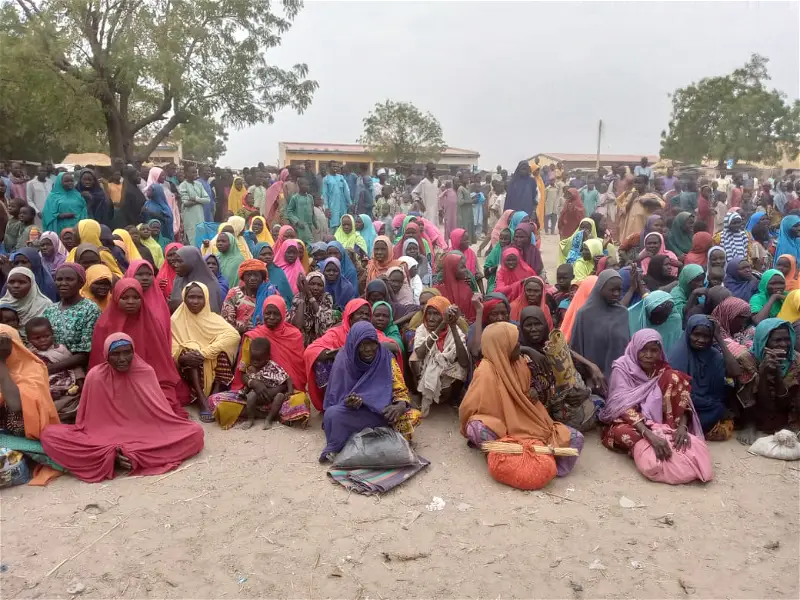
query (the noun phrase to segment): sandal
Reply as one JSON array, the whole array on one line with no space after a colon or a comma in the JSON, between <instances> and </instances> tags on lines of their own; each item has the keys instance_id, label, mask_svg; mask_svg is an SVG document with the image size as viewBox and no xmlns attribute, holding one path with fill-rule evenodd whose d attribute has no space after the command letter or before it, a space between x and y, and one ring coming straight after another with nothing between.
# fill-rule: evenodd
<instances>
[{"instance_id":1,"label":"sandal","mask_svg":"<svg viewBox=\"0 0 800 600\"><path fill-rule=\"evenodd\" d=\"M200 411L199 415L200 419L201 422L206 423L211 423L215 421L215 417L211 411Z\"/></svg>"}]
</instances>

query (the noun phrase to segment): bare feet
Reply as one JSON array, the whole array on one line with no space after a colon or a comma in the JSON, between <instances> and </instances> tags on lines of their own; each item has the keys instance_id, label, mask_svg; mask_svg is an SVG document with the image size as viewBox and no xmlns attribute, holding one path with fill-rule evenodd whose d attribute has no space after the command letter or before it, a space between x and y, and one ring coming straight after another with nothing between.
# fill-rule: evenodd
<instances>
[{"instance_id":1,"label":"bare feet","mask_svg":"<svg viewBox=\"0 0 800 600\"><path fill-rule=\"evenodd\" d=\"M252 418L242 424L241 429L246 430L250 429L254 424L254 419Z\"/></svg>"},{"instance_id":2,"label":"bare feet","mask_svg":"<svg viewBox=\"0 0 800 600\"><path fill-rule=\"evenodd\" d=\"M753 444L759 437L762 437L753 425L749 425L744 429L740 430L736 435L737 440L742 444L749 446Z\"/></svg>"},{"instance_id":3,"label":"bare feet","mask_svg":"<svg viewBox=\"0 0 800 600\"><path fill-rule=\"evenodd\" d=\"M125 471L132 471L132 465L129 459L122 454L121 449L118 448L115 459L115 463L118 468Z\"/></svg>"},{"instance_id":4,"label":"bare feet","mask_svg":"<svg viewBox=\"0 0 800 600\"><path fill-rule=\"evenodd\" d=\"M265 430L271 429L274 424L274 420L273 422L270 418L266 418L262 429Z\"/></svg>"}]
</instances>

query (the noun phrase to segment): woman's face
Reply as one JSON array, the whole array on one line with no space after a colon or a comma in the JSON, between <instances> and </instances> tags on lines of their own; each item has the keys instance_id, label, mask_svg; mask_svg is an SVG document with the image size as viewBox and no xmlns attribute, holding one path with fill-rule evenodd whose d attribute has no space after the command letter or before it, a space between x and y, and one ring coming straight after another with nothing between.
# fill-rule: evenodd
<instances>
[{"instance_id":1,"label":"woman's face","mask_svg":"<svg viewBox=\"0 0 800 600\"><path fill-rule=\"evenodd\" d=\"M693 232L693 227L695 223L695 217L692 215L686 219L683 223L682 229L685 233L692 234Z\"/></svg>"},{"instance_id":2,"label":"woman's face","mask_svg":"<svg viewBox=\"0 0 800 600\"><path fill-rule=\"evenodd\" d=\"M469 280L469 272L466 267L465 261L462 257L462 259L458 266L456 270L456 277L458 280L462 280L466 281Z\"/></svg>"},{"instance_id":3,"label":"woman's face","mask_svg":"<svg viewBox=\"0 0 800 600\"><path fill-rule=\"evenodd\" d=\"M227 235L220 235L217 240L216 245L218 250L222 253L227 253L230 249L230 243L229 239Z\"/></svg>"},{"instance_id":4,"label":"woman's face","mask_svg":"<svg viewBox=\"0 0 800 600\"><path fill-rule=\"evenodd\" d=\"M654 235L648 235L645 240L645 249L651 256L656 255L661 247L661 240L658 236Z\"/></svg>"},{"instance_id":5,"label":"woman's face","mask_svg":"<svg viewBox=\"0 0 800 600\"><path fill-rule=\"evenodd\" d=\"M67 191L73 190L75 185L74 176L70 173L65 173L62 177L62 184L63 188Z\"/></svg>"},{"instance_id":6,"label":"woman's face","mask_svg":"<svg viewBox=\"0 0 800 600\"><path fill-rule=\"evenodd\" d=\"M791 261L787 258L779 258L776 264L776 269L779 270L786 278L790 274L791 268Z\"/></svg>"},{"instance_id":7,"label":"woman's face","mask_svg":"<svg viewBox=\"0 0 800 600\"><path fill-rule=\"evenodd\" d=\"M72 299L78 294L82 286L82 283L77 273L71 269L64 268L57 271L55 280L56 288L60 297L63 299Z\"/></svg>"},{"instance_id":8,"label":"woman's face","mask_svg":"<svg viewBox=\"0 0 800 600\"><path fill-rule=\"evenodd\" d=\"M581 258L586 261L591 261L592 259L592 255L591 251L587 245L583 244L581 248Z\"/></svg>"},{"instance_id":9,"label":"woman's face","mask_svg":"<svg viewBox=\"0 0 800 600\"><path fill-rule=\"evenodd\" d=\"M256 291L261 284L265 281L264 273L260 271L245 271L242 275L242 280L248 290L252 291Z\"/></svg>"},{"instance_id":10,"label":"woman's face","mask_svg":"<svg viewBox=\"0 0 800 600\"><path fill-rule=\"evenodd\" d=\"M742 260L739 264L737 269L737 273L740 279L748 279L752 277L752 267L748 260Z\"/></svg>"},{"instance_id":11,"label":"woman's face","mask_svg":"<svg viewBox=\"0 0 800 600\"><path fill-rule=\"evenodd\" d=\"M728 229L732 232L736 232L740 231L743 227L743 221L741 217L736 217L731 219Z\"/></svg>"},{"instance_id":12,"label":"woman's face","mask_svg":"<svg viewBox=\"0 0 800 600\"><path fill-rule=\"evenodd\" d=\"M198 315L204 308L206 303L204 293L198 286L193 286L186 292L185 299L185 303L189 311L193 314Z\"/></svg>"},{"instance_id":13,"label":"woman's face","mask_svg":"<svg viewBox=\"0 0 800 600\"><path fill-rule=\"evenodd\" d=\"M419 261L419 248L416 243L412 243L407 246L405 254L410 257L415 259L415 260Z\"/></svg>"},{"instance_id":14,"label":"woman's face","mask_svg":"<svg viewBox=\"0 0 800 600\"><path fill-rule=\"evenodd\" d=\"M343 218L341 222L341 226L343 231L345 234L349 234L352 232L353 228L352 222L350 218Z\"/></svg>"},{"instance_id":15,"label":"woman's face","mask_svg":"<svg viewBox=\"0 0 800 600\"><path fill-rule=\"evenodd\" d=\"M114 369L119 372L127 372L131 365L134 355L133 346L128 343L109 352L107 360L112 367Z\"/></svg>"},{"instance_id":16,"label":"woman's face","mask_svg":"<svg viewBox=\"0 0 800 600\"><path fill-rule=\"evenodd\" d=\"M234 187L238 190L243 190L241 189L245 186L244 185L242 180L237 178L234 183Z\"/></svg>"},{"instance_id":17,"label":"woman's face","mask_svg":"<svg viewBox=\"0 0 800 600\"><path fill-rule=\"evenodd\" d=\"M588 237L591 233L592 231L592 227L591 223L587 222L581 222L579 229L584 233L584 239Z\"/></svg>"},{"instance_id":18,"label":"woman's face","mask_svg":"<svg viewBox=\"0 0 800 600\"><path fill-rule=\"evenodd\" d=\"M294 264L298 257L298 251L296 247L292 246L287 248L284 256L287 263L290 264Z\"/></svg>"},{"instance_id":19,"label":"woman's face","mask_svg":"<svg viewBox=\"0 0 800 600\"><path fill-rule=\"evenodd\" d=\"M364 227L364 225L363 221L360 216L356 216L355 221L356 230L358 231L362 231Z\"/></svg>"},{"instance_id":20,"label":"woman's face","mask_svg":"<svg viewBox=\"0 0 800 600\"><path fill-rule=\"evenodd\" d=\"M7 284L7 288L12 297L19 300L27 296L31 289L32 283L30 279L24 275L19 273L15 273L8 278Z\"/></svg>"},{"instance_id":21,"label":"woman's face","mask_svg":"<svg viewBox=\"0 0 800 600\"><path fill-rule=\"evenodd\" d=\"M217 259L212 256L208 256L205 261L207 265L211 271L215 276L219 274L219 265Z\"/></svg>"},{"instance_id":22,"label":"woman's face","mask_svg":"<svg viewBox=\"0 0 800 600\"><path fill-rule=\"evenodd\" d=\"M606 216L602 216L600 220L596 225L597 233L599 237L603 237L603 236L608 228Z\"/></svg>"},{"instance_id":23,"label":"woman's face","mask_svg":"<svg viewBox=\"0 0 800 600\"><path fill-rule=\"evenodd\" d=\"M381 305L373 309L372 322L376 329L383 331L389 325L390 319L390 311L388 307L384 305Z\"/></svg>"},{"instance_id":24,"label":"woman's face","mask_svg":"<svg viewBox=\"0 0 800 600\"><path fill-rule=\"evenodd\" d=\"M55 252L55 247L49 239L45 238L40 238L39 249L43 257L50 259L54 256Z\"/></svg>"},{"instance_id":25,"label":"woman's face","mask_svg":"<svg viewBox=\"0 0 800 600\"><path fill-rule=\"evenodd\" d=\"M373 247L373 257L376 262L383 262L387 259L388 255L388 249L386 246L385 242L381 240L375 243Z\"/></svg>"},{"instance_id":26,"label":"woman's face","mask_svg":"<svg viewBox=\"0 0 800 600\"><path fill-rule=\"evenodd\" d=\"M659 233L663 235L666 230L666 226L664 221L662 218L658 218L652 223L651 227L652 231Z\"/></svg>"},{"instance_id":27,"label":"woman's face","mask_svg":"<svg viewBox=\"0 0 800 600\"><path fill-rule=\"evenodd\" d=\"M717 249L712 252L709 258L709 267L720 267L724 268L726 263L726 257L725 253L721 250Z\"/></svg>"},{"instance_id":28,"label":"woman's face","mask_svg":"<svg viewBox=\"0 0 800 600\"><path fill-rule=\"evenodd\" d=\"M523 321L522 326L524 333L529 342L537 345L541 345L546 341L548 334L548 328L546 324L539 319L534 317L528 317Z\"/></svg>"},{"instance_id":29,"label":"woman's face","mask_svg":"<svg viewBox=\"0 0 800 600\"><path fill-rule=\"evenodd\" d=\"M637 357L640 367L646 372L651 372L660 361L662 353L661 346L658 342L653 341L648 343L638 352Z\"/></svg>"},{"instance_id":30,"label":"woman's face","mask_svg":"<svg viewBox=\"0 0 800 600\"><path fill-rule=\"evenodd\" d=\"M515 270L518 265L518 259L516 254L510 253L504 259L504 266L510 270Z\"/></svg>"},{"instance_id":31,"label":"woman's face","mask_svg":"<svg viewBox=\"0 0 800 600\"><path fill-rule=\"evenodd\" d=\"M405 278L402 272L394 271L388 276L388 280L389 284L394 292L397 293L402 289Z\"/></svg>"},{"instance_id":32,"label":"woman's face","mask_svg":"<svg viewBox=\"0 0 800 600\"><path fill-rule=\"evenodd\" d=\"M141 239L140 233L138 229L134 227L130 227L132 228L128 231L131 237L134 244L134 245L138 245L140 243Z\"/></svg>"},{"instance_id":33,"label":"woman's face","mask_svg":"<svg viewBox=\"0 0 800 600\"><path fill-rule=\"evenodd\" d=\"M789 234L791 238L796 238L800 237L800 222L798 222L798 223L791 227L789 231Z\"/></svg>"},{"instance_id":34,"label":"woman's face","mask_svg":"<svg viewBox=\"0 0 800 600\"><path fill-rule=\"evenodd\" d=\"M133 289L129 289L124 292L120 298L119 305L120 309L127 315L133 315L138 313L141 307L142 301L141 297L137 291ZM110 290L110 283L109 288Z\"/></svg>"},{"instance_id":35,"label":"woman's face","mask_svg":"<svg viewBox=\"0 0 800 600\"><path fill-rule=\"evenodd\" d=\"M258 234L262 232L264 228L263 223L260 219L253 219L251 226L252 231L256 234Z\"/></svg>"},{"instance_id":36,"label":"woman's face","mask_svg":"<svg viewBox=\"0 0 800 600\"><path fill-rule=\"evenodd\" d=\"M19 254L14 258L13 265L15 267L24 267L30 269L32 268L32 265L25 255Z\"/></svg>"},{"instance_id":37,"label":"woman's face","mask_svg":"<svg viewBox=\"0 0 800 600\"><path fill-rule=\"evenodd\" d=\"M266 326L270 329L275 329L280 323L282 319L280 311L276 306L272 305L267 305L264 310L264 321Z\"/></svg>"},{"instance_id":38,"label":"woman's face","mask_svg":"<svg viewBox=\"0 0 800 600\"><path fill-rule=\"evenodd\" d=\"M657 307L649 314L649 320L652 324L657 326L665 323L671 314L674 305L672 301L667 301Z\"/></svg>"},{"instance_id":39,"label":"woman's face","mask_svg":"<svg viewBox=\"0 0 800 600\"><path fill-rule=\"evenodd\" d=\"M369 305L362 306L354 312L352 314L350 318L350 324L351 326L358 322L363 321L370 321L371 317L371 310Z\"/></svg>"},{"instance_id":40,"label":"woman's face","mask_svg":"<svg viewBox=\"0 0 800 600\"><path fill-rule=\"evenodd\" d=\"M729 321L729 332L732 336L744 330L747 326L750 320L750 315L738 315Z\"/></svg>"},{"instance_id":41,"label":"woman's face","mask_svg":"<svg viewBox=\"0 0 800 600\"><path fill-rule=\"evenodd\" d=\"M695 290L703 286L705 279L705 274L701 274L696 277L689 282L688 287L690 292Z\"/></svg>"},{"instance_id":42,"label":"woman's face","mask_svg":"<svg viewBox=\"0 0 800 600\"><path fill-rule=\"evenodd\" d=\"M433 331L442 323L443 317L441 313L437 309L433 307L425 307L424 318L426 327L429 331Z\"/></svg>"},{"instance_id":43,"label":"woman's face","mask_svg":"<svg viewBox=\"0 0 800 600\"><path fill-rule=\"evenodd\" d=\"M82 252L77 262L86 270L93 265L102 264L98 253L92 250L87 250Z\"/></svg>"},{"instance_id":44,"label":"woman's face","mask_svg":"<svg viewBox=\"0 0 800 600\"><path fill-rule=\"evenodd\" d=\"M99 298L106 298L110 292L112 286L110 280L106 278L102 278L95 281L90 285L90 289L93 295Z\"/></svg>"},{"instance_id":45,"label":"woman's face","mask_svg":"<svg viewBox=\"0 0 800 600\"><path fill-rule=\"evenodd\" d=\"M157 181L159 184L163 184L166 180L166 172L162 170L157 179Z\"/></svg>"},{"instance_id":46,"label":"woman's face","mask_svg":"<svg viewBox=\"0 0 800 600\"><path fill-rule=\"evenodd\" d=\"M177 255L177 249L173 247L167 253L165 257L166 260L170 266L174 269L175 267L175 259Z\"/></svg>"},{"instance_id":47,"label":"woman's face","mask_svg":"<svg viewBox=\"0 0 800 600\"><path fill-rule=\"evenodd\" d=\"M689 336L690 345L693 350L703 350L709 348L711 345L713 335L711 329L705 326L696 326L691 332Z\"/></svg>"},{"instance_id":48,"label":"woman's face","mask_svg":"<svg viewBox=\"0 0 800 600\"><path fill-rule=\"evenodd\" d=\"M461 238L458 248L458 249L462 251L466 251L467 248L469 248L469 243L470 241L468 235L464 234Z\"/></svg>"},{"instance_id":49,"label":"woman's face","mask_svg":"<svg viewBox=\"0 0 800 600\"><path fill-rule=\"evenodd\" d=\"M491 308L487 316L487 320L489 324L500 322L509 322L509 311L504 302L500 302Z\"/></svg>"},{"instance_id":50,"label":"woman's face","mask_svg":"<svg viewBox=\"0 0 800 600\"><path fill-rule=\"evenodd\" d=\"M521 249L527 246L530 242L530 236L527 231L517 229L514 233L513 238L513 242L514 246Z\"/></svg>"},{"instance_id":51,"label":"woman's face","mask_svg":"<svg viewBox=\"0 0 800 600\"><path fill-rule=\"evenodd\" d=\"M792 325L786 324L774 329L769 335L766 343L766 347L772 350L783 350L788 355L791 348L791 338L788 327Z\"/></svg>"},{"instance_id":52,"label":"woman's face","mask_svg":"<svg viewBox=\"0 0 800 600\"><path fill-rule=\"evenodd\" d=\"M332 263L328 263L325 267L323 273L326 281L330 283L335 283L339 279L340 273L340 269L336 265Z\"/></svg>"},{"instance_id":53,"label":"woman's face","mask_svg":"<svg viewBox=\"0 0 800 600\"><path fill-rule=\"evenodd\" d=\"M313 297L317 299L321 298L324 292L324 283L319 277L314 277L307 280L307 286Z\"/></svg>"},{"instance_id":54,"label":"woman's face","mask_svg":"<svg viewBox=\"0 0 800 600\"><path fill-rule=\"evenodd\" d=\"M424 312L425 306L426 308L427 302L435 295L428 292L422 292L420 295L419 300L420 307Z\"/></svg>"},{"instance_id":55,"label":"woman's face","mask_svg":"<svg viewBox=\"0 0 800 600\"><path fill-rule=\"evenodd\" d=\"M258 256L258 259L265 263L268 266L272 265L274 258L274 253L271 247L265 245L261 250Z\"/></svg>"},{"instance_id":56,"label":"woman's face","mask_svg":"<svg viewBox=\"0 0 800 600\"><path fill-rule=\"evenodd\" d=\"M777 275L773 275L773 276L767 284L767 294L769 295L781 293L785 291L786 287L785 282L785 278Z\"/></svg>"},{"instance_id":57,"label":"woman's face","mask_svg":"<svg viewBox=\"0 0 800 600\"><path fill-rule=\"evenodd\" d=\"M75 237L73 232L66 231L61 233L61 240L67 250L70 250L75 247Z\"/></svg>"},{"instance_id":58,"label":"woman's face","mask_svg":"<svg viewBox=\"0 0 800 600\"><path fill-rule=\"evenodd\" d=\"M137 227L139 237L144 240L149 239L151 236L151 231L149 225L142 225L140 229L138 228Z\"/></svg>"},{"instance_id":59,"label":"woman's face","mask_svg":"<svg viewBox=\"0 0 800 600\"><path fill-rule=\"evenodd\" d=\"M619 302L622 296L622 280L618 277L614 277L608 281L600 291L600 296L604 299L607 304L614 304Z\"/></svg>"},{"instance_id":60,"label":"woman's face","mask_svg":"<svg viewBox=\"0 0 800 600\"><path fill-rule=\"evenodd\" d=\"M138 281L144 291L147 291L152 285L154 278L153 272L149 266L145 265L141 265L134 274L134 278Z\"/></svg>"},{"instance_id":61,"label":"woman's face","mask_svg":"<svg viewBox=\"0 0 800 600\"><path fill-rule=\"evenodd\" d=\"M330 257L334 257L341 261L342 260L342 256L340 251L334 246L332 246L327 249L327 256Z\"/></svg>"},{"instance_id":62,"label":"woman's face","mask_svg":"<svg viewBox=\"0 0 800 600\"><path fill-rule=\"evenodd\" d=\"M505 247L511 244L512 238L510 230L505 229L500 232L499 239L499 243L501 247Z\"/></svg>"},{"instance_id":63,"label":"woman's face","mask_svg":"<svg viewBox=\"0 0 800 600\"><path fill-rule=\"evenodd\" d=\"M359 357L364 363L369 364L374 360L378 350L378 341L368 339L361 342L358 347L358 351Z\"/></svg>"},{"instance_id":64,"label":"woman's face","mask_svg":"<svg viewBox=\"0 0 800 600\"><path fill-rule=\"evenodd\" d=\"M173 260L173 267L177 275L183 277L189 274L190 270L190 266L184 261L180 254L176 253Z\"/></svg>"},{"instance_id":65,"label":"woman's face","mask_svg":"<svg viewBox=\"0 0 800 600\"><path fill-rule=\"evenodd\" d=\"M535 280L530 280L525 283L524 292L528 304L529 305L539 306L541 304L543 292L541 284Z\"/></svg>"}]
</instances>

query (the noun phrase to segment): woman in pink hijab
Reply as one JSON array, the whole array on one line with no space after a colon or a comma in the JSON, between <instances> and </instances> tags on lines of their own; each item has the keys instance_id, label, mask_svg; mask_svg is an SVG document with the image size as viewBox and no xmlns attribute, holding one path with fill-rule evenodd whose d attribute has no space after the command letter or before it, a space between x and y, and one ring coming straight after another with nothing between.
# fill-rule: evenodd
<instances>
[{"instance_id":1,"label":"woman in pink hijab","mask_svg":"<svg viewBox=\"0 0 800 600\"><path fill-rule=\"evenodd\" d=\"M275 217L279 212L281 202L280 198L283 196L285 184L289 177L289 170L284 168L280 173L279 179L272 184L267 190L266 194L265 209L265 216L268 223L272 224L276 221ZM287 199L283 198L283 203L285 203Z\"/></svg>"},{"instance_id":2,"label":"woman in pink hijab","mask_svg":"<svg viewBox=\"0 0 800 600\"><path fill-rule=\"evenodd\" d=\"M149 172L144 193L147 198L151 198L151 189L154 184L158 184L162 186L167 202L172 212L173 224L173 235L177 236L180 231L181 223L180 208L168 182L166 182L166 175L162 169L158 167L152 167Z\"/></svg>"},{"instance_id":3,"label":"woman in pink hijab","mask_svg":"<svg viewBox=\"0 0 800 600\"><path fill-rule=\"evenodd\" d=\"M295 294L299 293L297 281L300 274L305 274L305 270L299 257L300 253L299 242L295 239L286 239L275 251L274 264L283 270L289 282L290 287Z\"/></svg>"}]
</instances>

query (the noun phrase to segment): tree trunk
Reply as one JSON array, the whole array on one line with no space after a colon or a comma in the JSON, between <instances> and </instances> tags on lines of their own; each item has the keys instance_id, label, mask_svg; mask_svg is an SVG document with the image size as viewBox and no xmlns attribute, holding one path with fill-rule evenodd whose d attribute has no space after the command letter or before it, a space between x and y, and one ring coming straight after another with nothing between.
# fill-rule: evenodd
<instances>
[{"instance_id":1,"label":"tree trunk","mask_svg":"<svg viewBox=\"0 0 800 600\"><path fill-rule=\"evenodd\" d=\"M124 158L127 162L128 158L125 153L122 128L118 118L106 109L105 114L110 155L112 162L114 158Z\"/></svg>"}]
</instances>

